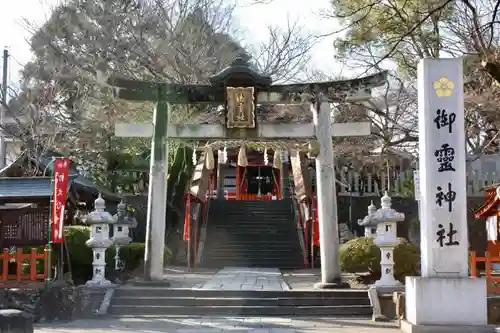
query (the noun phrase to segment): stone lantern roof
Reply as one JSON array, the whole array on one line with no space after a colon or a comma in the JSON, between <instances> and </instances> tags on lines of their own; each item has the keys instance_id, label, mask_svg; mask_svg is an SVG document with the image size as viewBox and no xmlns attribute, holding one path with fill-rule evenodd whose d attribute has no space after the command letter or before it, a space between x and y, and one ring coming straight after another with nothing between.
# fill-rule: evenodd
<instances>
[{"instance_id":1,"label":"stone lantern roof","mask_svg":"<svg viewBox=\"0 0 500 333\"><path fill-rule=\"evenodd\" d=\"M98 195L100 196L96 199L94 204L95 210L88 214L84 219L84 223L91 224L112 224L116 222L116 218L111 215L110 213L105 211L105 200L103 199L101 194Z\"/></svg>"},{"instance_id":2,"label":"stone lantern roof","mask_svg":"<svg viewBox=\"0 0 500 333\"><path fill-rule=\"evenodd\" d=\"M376 224L388 222L400 222L404 221L405 217L405 213L400 213L395 210L391 208L392 202L391 198L388 195L387 190L384 195L381 199L381 208L376 211L372 216L372 221Z\"/></svg>"},{"instance_id":3,"label":"stone lantern roof","mask_svg":"<svg viewBox=\"0 0 500 333\"><path fill-rule=\"evenodd\" d=\"M117 206L117 214L114 215L115 221L116 219L116 224L125 225L126 225L130 228L136 228L138 223L137 222L136 218L134 216L130 216L127 212L127 205L123 199L122 199L118 205Z\"/></svg>"},{"instance_id":4,"label":"stone lantern roof","mask_svg":"<svg viewBox=\"0 0 500 333\"><path fill-rule=\"evenodd\" d=\"M373 221L372 217L374 213L375 213L377 209L373 202L372 200L370 206L368 206L368 215L363 218L365 219L359 220L358 219L358 224L361 226L367 227L371 226L375 226L378 224L377 223Z\"/></svg>"}]
</instances>

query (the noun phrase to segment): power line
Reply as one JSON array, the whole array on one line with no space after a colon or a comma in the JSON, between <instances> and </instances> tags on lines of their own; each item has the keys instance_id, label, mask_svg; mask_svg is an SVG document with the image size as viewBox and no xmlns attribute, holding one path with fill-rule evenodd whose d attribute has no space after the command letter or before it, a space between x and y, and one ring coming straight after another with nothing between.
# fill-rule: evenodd
<instances>
[{"instance_id":1,"label":"power line","mask_svg":"<svg viewBox=\"0 0 500 333\"><path fill-rule=\"evenodd\" d=\"M5 106L7 102L7 86L8 66L9 50L5 47L3 51L3 58L2 81L2 104L0 108L0 132L1 130L0 137L0 169L3 169L5 166L6 159L6 155L5 134L3 128L4 128L4 124Z\"/></svg>"}]
</instances>

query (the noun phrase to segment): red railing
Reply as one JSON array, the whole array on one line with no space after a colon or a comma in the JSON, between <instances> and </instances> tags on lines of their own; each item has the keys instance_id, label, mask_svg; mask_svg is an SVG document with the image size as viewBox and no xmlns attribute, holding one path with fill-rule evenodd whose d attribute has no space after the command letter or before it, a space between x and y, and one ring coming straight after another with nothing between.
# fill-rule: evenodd
<instances>
[{"instance_id":1,"label":"red railing","mask_svg":"<svg viewBox=\"0 0 500 333\"><path fill-rule=\"evenodd\" d=\"M297 213L297 227L302 231L304 242L305 251L304 258L304 268L308 268L309 264L309 254L308 256L309 251L308 246L307 227L307 223L303 223L301 204L298 200L296 203L297 210L296 215Z\"/></svg>"},{"instance_id":2,"label":"red railing","mask_svg":"<svg viewBox=\"0 0 500 333\"><path fill-rule=\"evenodd\" d=\"M0 284L1 287L11 287L28 282L37 282L35 281L43 282L47 275L47 267L46 263L49 256L49 250L46 248L43 253L38 253L37 249L33 248L29 253L23 253L23 248L17 248L15 253L11 254L8 249L4 249L0 256L1 265ZM16 274L9 274L9 263L13 263L14 261L16 266ZM43 268L43 273L37 273L37 262L40 261ZM26 273L26 268L28 268L28 273Z\"/></svg>"},{"instance_id":3,"label":"red railing","mask_svg":"<svg viewBox=\"0 0 500 333\"><path fill-rule=\"evenodd\" d=\"M261 194L261 195L250 193L240 193L240 197L239 200L277 200L277 196L276 195L268 194Z\"/></svg>"},{"instance_id":4,"label":"red railing","mask_svg":"<svg viewBox=\"0 0 500 333\"><path fill-rule=\"evenodd\" d=\"M485 263L485 276L487 283L487 291L491 293L500 293L500 276L497 274L493 275L492 268L492 264L500 263L500 256L492 256L489 251L485 251L484 257L478 257L475 251L471 251L469 254L470 264L470 275L474 277L479 277L480 273L477 269L477 265L480 261Z\"/></svg>"},{"instance_id":5,"label":"red railing","mask_svg":"<svg viewBox=\"0 0 500 333\"><path fill-rule=\"evenodd\" d=\"M213 173L211 173L209 177L207 187L206 198L203 202L194 197L189 193L185 194L184 198L185 200L185 211L184 232L183 239L188 242L188 246L193 250L193 266L196 270L197 259L198 255L198 247L199 227L205 223L206 223L206 211L208 208L208 200L212 199L217 197L217 192L215 188L216 184L214 180ZM198 214L201 214L201 222L196 221L195 228L191 230L192 227L191 204L193 200L197 203L201 204L201 208ZM191 244L190 236L194 237Z\"/></svg>"}]
</instances>

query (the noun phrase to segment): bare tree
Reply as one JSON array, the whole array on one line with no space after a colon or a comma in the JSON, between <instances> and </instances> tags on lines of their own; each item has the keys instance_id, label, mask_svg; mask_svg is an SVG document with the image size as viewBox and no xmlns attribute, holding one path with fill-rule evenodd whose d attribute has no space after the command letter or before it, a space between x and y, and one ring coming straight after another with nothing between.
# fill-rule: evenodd
<instances>
[{"instance_id":1,"label":"bare tree","mask_svg":"<svg viewBox=\"0 0 500 333\"><path fill-rule=\"evenodd\" d=\"M308 59L313 38L300 34L300 26L291 23L286 31L270 27L269 42L242 48L242 36L233 23L233 6L221 0L147 0L140 1L104 0L69 0L54 8L49 19L39 28L26 21L26 27L32 31L31 46L36 59L24 67L23 81L32 87L53 84L56 90L54 112L60 114L65 129L64 146L72 151L80 161L99 161L85 168L89 173L96 174L100 171L108 171L120 163L116 160L124 153L133 155L150 149L147 140L136 139L125 144L113 135L114 123L119 120L132 121L142 121L150 119L152 106L148 103L130 103L115 100L110 89L103 87L98 82L100 76L118 75L130 78L163 82L189 84L206 83L209 76L222 69L237 55L243 52L253 53L256 66L277 80L286 81L301 71ZM186 122L197 109L183 107L175 110L171 122Z\"/></svg>"},{"instance_id":2,"label":"bare tree","mask_svg":"<svg viewBox=\"0 0 500 333\"><path fill-rule=\"evenodd\" d=\"M19 154L23 153L30 161L34 161L33 165L28 163L24 172L23 176L35 176L38 170L39 157L51 148L55 146L61 135L62 129L61 123L57 113L53 113L56 93L54 85L40 85L35 87L29 88L23 85L20 89L10 88L6 91L8 95L6 103L0 101L0 105L5 111L4 123L0 127L7 139L7 158L12 162Z\"/></svg>"}]
</instances>

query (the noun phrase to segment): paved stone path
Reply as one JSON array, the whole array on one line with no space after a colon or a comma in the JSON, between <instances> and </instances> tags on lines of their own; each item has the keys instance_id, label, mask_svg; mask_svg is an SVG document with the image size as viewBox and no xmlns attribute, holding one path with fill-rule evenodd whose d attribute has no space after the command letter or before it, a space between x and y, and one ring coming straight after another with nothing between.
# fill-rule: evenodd
<instances>
[{"instance_id":1,"label":"paved stone path","mask_svg":"<svg viewBox=\"0 0 500 333\"><path fill-rule=\"evenodd\" d=\"M98 319L90 320L80 320L63 324L44 325L36 328L35 333L99 333L103 332L110 333L160 333L164 332L173 333L297 333L319 332L330 333L393 333L400 332L395 324L381 323L376 323L366 320L337 319L325 318L286 318L280 317L276 318L270 317L261 318L257 317L227 317L167 318L145 317L143 318Z\"/></svg>"},{"instance_id":2,"label":"paved stone path","mask_svg":"<svg viewBox=\"0 0 500 333\"><path fill-rule=\"evenodd\" d=\"M271 268L260 268L228 267L217 272L214 276L204 283L196 285L194 289L225 290L245 290L258 291L262 290L269 291L276 291L289 290L289 287L283 278L279 269Z\"/></svg>"}]
</instances>

